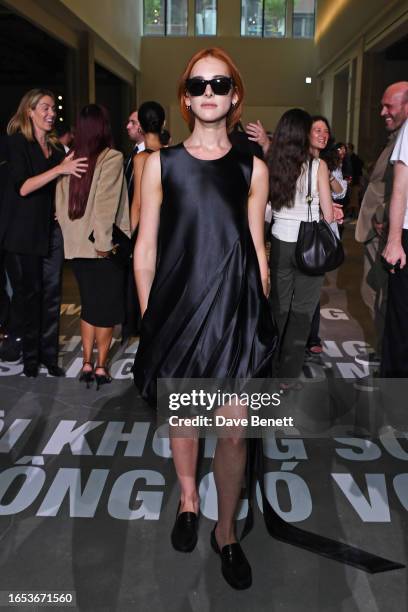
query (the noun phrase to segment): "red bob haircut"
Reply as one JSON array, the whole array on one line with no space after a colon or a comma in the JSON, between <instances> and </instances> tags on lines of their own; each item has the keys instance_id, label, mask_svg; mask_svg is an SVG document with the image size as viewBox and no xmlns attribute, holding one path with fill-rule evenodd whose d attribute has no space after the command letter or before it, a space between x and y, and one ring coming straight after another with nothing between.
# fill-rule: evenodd
<instances>
[{"instance_id":1,"label":"red bob haircut","mask_svg":"<svg viewBox=\"0 0 408 612\"><path fill-rule=\"evenodd\" d=\"M221 48L214 47L200 50L190 59L180 79L178 89L178 96L182 117L188 124L191 132L193 130L195 118L193 114L187 110L185 103L186 87L186 82L190 75L193 67L197 61L209 56L220 60L224 62L228 69L229 75L233 80L235 92L238 97L237 104L230 111L227 116L227 130L229 133L240 120L242 112L244 93L244 88L241 76L236 66L229 55Z\"/></svg>"}]
</instances>

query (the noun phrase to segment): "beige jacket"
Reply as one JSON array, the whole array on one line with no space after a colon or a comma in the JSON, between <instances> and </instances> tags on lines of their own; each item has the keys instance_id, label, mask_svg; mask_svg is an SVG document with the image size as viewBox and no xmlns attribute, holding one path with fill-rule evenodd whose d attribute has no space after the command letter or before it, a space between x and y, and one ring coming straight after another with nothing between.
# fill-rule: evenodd
<instances>
[{"instance_id":1,"label":"beige jacket","mask_svg":"<svg viewBox=\"0 0 408 612\"><path fill-rule=\"evenodd\" d=\"M78 219L72 220L68 218L69 176L62 177L58 180L56 188L56 213L64 238L65 259L82 258L97 258L96 250L101 251L109 251L112 247L112 227L114 223L130 237L129 205L126 185L123 170L123 155L118 151L108 148L100 153L97 160L84 215ZM89 237L93 231L95 242L90 242Z\"/></svg>"},{"instance_id":2,"label":"beige jacket","mask_svg":"<svg viewBox=\"0 0 408 612\"><path fill-rule=\"evenodd\" d=\"M374 219L379 223L387 221L388 214L387 209L389 205L392 188L393 170L389 160L395 144L397 133L390 134L390 136L387 144L379 157L371 174L369 183L363 198L356 226L355 235L356 241L364 243L377 236L373 226Z\"/></svg>"}]
</instances>

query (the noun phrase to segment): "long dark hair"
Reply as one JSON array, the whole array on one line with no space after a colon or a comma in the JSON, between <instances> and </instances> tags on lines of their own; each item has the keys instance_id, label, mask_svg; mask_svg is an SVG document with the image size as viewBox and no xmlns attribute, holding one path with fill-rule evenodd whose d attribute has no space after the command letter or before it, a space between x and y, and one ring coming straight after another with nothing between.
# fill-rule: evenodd
<instances>
[{"instance_id":1,"label":"long dark hair","mask_svg":"<svg viewBox=\"0 0 408 612\"><path fill-rule=\"evenodd\" d=\"M311 116L304 110L296 108L284 113L277 125L272 142L269 157L270 189L270 199L273 210L278 211L284 206L293 206L297 180L300 176L303 164L310 158L309 147L309 135L312 123Z\"/></svg>"},{"instance_id":2,"label":"long dark hair","mask_svg":"<svg viewBox=\"0 0 408 612\"><path fill-rule=\"evenodd\" d=\"M142 129L145 134L148 133L160 134L162 131L165 119L165 112L162 106L158 102L152 101L142 103L138 110L138 119Z\"/></svg>"},{"instance_id":3,"label":"long dark hair","mask_svg":"<svg viewBox=\"0 0 408 612\"><path fill-rule=\"evenodd\" d=\"M321 121L325 124L328 129L329 133L329 138L326 146L319 154L319 158L324 160L328 166L328 170L331 172L336 169L339 165L340 160L338 152L335 146L335 142L331 127L327 118L321 115L313 115L312 118L312 128L314 123Z\"/></svg>"},{"instance_id":4,"label":"long dark hair","mask_svg":"<svg viewBox=\"0 0 408 612\"><path fill-rule=\"evenodd\" d=\"M81 178L70 176L69 191L68 216L72 220L81 218L85 212L90 189L98 156L105 148L113 146L113 142L109 116L107 109L100 105L94 104L89 104L82 109L78 117L75 132L75 139L72 147L75 152L75 158L87 157L88 168Z\"/></svg>"}]
</instances>

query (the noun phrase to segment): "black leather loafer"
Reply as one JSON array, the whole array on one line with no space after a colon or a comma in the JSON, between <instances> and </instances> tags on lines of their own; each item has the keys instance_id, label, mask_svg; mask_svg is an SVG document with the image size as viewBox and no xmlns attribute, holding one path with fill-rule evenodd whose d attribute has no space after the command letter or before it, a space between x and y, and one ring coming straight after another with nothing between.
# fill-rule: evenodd
<instances>
[{"instance_id":1,"label":"black leather loafer","mask_svg":"<svg viewBox=\"0 0 408 612\"><path fill-rule=\"evenodd\" d=\"M48 374L54 377L65 377L65 370L56 364L48 365L49 364L44 364L48 372Z\"/></svg>"},{"instance_id":2,"label":"black leather loafer","mask_svg":"<svg viewBox=\"0 0 408 612\"><path fill-rule=\"evenodd\" d=\"M215 535L215 527L211 534L211 545L213 549L221 558L221 568L223 576L227 583L233 588L239 590L248 589L252 583L252 574L251 567L239 543L228 544L220 550Z\"/></svg>"},{"instance_id":3,"label":"black leather loafer","mask_svg":"<svg viewBox=\"0 0 408 612\"><path fill-rule=\"evenodd\" d=\"M25 364L23 370L24 375L27 377L37 377L38 375L38 365L36 364Z\"/></svg>"},{"instance_id":4,"label":"black leather loafer","mask_svg":"<svg viewBox=\"0 0 408 612\"><path fill-rule=\"evenodd\" d=\"M174 548L178 551L187 553L193 551L197 543L198 534L198 516L193 512L183 512L178 514L171 534L171 541Z\"/></svg>"}]
</instances>

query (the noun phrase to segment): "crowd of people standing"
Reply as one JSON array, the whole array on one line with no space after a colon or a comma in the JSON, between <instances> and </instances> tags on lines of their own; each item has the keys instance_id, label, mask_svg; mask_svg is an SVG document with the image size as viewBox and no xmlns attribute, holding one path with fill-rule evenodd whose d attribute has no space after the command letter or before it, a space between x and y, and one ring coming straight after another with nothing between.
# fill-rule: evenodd
<instances>
[{"instance_id":1,"label":"crowd of people standing","mask_svg":"<svg viewBox=\"0 0 408 612\"><path fill-rule=\"evenodd\" d=\"M140 219L143 168L150 154L168 145L169 134L164 131L165 111L158 102L147 102L131 113L126 127L133 149L123 163L122 154L114 149L107 110L98 105L89 105L81 111L75 130L64 126L55 131L55 96L47 90L40 89L27 92L9 123L7 141L2 140L2 177L0 310L3 341L0 350L0 359L14 361L23 356L25 376L37 376L40 364L45 365L51 375L61 376L65 373L58 363L58 329L63 259L70 260L79 286L82 306L81 329L84 351L83 379L110 382L107 362L114 324L121 324L123 341L139 333L141 320L132 264L121 270L109 258L112 241L111 229L118 215L122 217L119 226L136 242ZM393 174L391 156L398 132L406 119L406 87L404 82L391 85L384 94L382 112L390 139L373 170L370 180L364 185L362 161L355 152L352 143L335 142L329 122L322 116L310 116L295 109L282 117L273 135L267 133L259 120L244 127L238 120L229 130L229 138L236 150L248 151L268 163L271 184L269 198L273 213L272 229L267 238L271 243L271 307L280 329L280 360L294 360L298 365L285 373L295 378L300 375L304 354L319 355L324 349L319 335L320 313L319 298L322 278L303 275L292 261L300 222L305 219L305 180L307 164L312 163L313 219L323 215L338 237L342 234L342 218L351 219L357 217L356 240L364 243L364 271L361 292L378 330L375 352L357 357L358 362L380 369L388 289L402 274L390 276L381 257L386 245ZM395 316L390 314L386 343L397 334ZM296 177L290 175L294 152L303 163L296 165ZM395 375L401 369L385 365L381 372ZM96 370L93 363L94 343L98 351ZM301 118L304 123L299 133L295 118ZM395 351L387 348L385 362ZM399 257L399 269L403 268L403 258ZM329 213L327 199L334 208ZM105 292L107 282L112 292ZM325 179L317 180L325 172ZM291 348L287 356L285 346Z\"/></svg>"},{"instance_id":2,"label":"crowd of people standing","mask_svg":"<svg viewBox=\"0 0 408 612\"><path fill-rule=\"evenodd\" d=\"M119 270L108 257L112 244L111 227L119 213L123 227L135 243L139 226L143 169L150 154L162 148L169 138L164 132L165 118L163 108L157 102L148 102L132 113L126 127L134 147L124 163L120 151L114 151L107 110L96 104L82 109L75 131L69 128L55 130L55 97L50 91L38 89L27 92L9 123L7 142L3 140L1 228L1 324L5 335L0 350L0 359L14 361L22 355L26 376L37 376L39 365L44 364L51 375L61 376L64 372L58 363L58 328L63 258L70 260L80 289L82 309L81 328L84 351L83 378L89 382L95 375L99 381L110 382L106 365L114 325L122 324L123 340L140 333L140 314L132 266ZM402 274L390 277L381 258L386 245L393 174L391 155L398 133L406 118L405 82L389 86L384 94L382 112L390 139L376 165L363 193L363 164L351 144L335 143L328 120L322 116L308 116L295 110L283 116L271 139L259 121L246 125L246 131L238 121L230 128L229 137L236 150L249 151L268 162L271 181L269 199L274 213L271 234L271 306L281 332L282 363L294 359L298 366L288 369L292 378L300 375L305 346L310 355L319 355L323 349L319 333L320 314L319 297L322 279L304 276L291 262L300 222L305 218L305 164L312 163L313 219L323 213L337 235L341 234L341 209L347 218L357 217L356 240L364 243L364 273L362 283L362 296L372 315L378 333L376 351L356 358L362 363L380 368L388 288ZM289 175L293 151L303 159L295 188ZM397 335L395 315L389 315L387 340ZM296 125L289 122L303 116L303 140L295 137ZM323 182L323 193L317 188L318 178L325 169L328 173ZM97 371L93 363L94 341L98 347ZM324 209L327 197L335 206L332 213ZM401 369L384 366L381 372L396 373ZM112 209L107 215L104 202L108 202ZM305 291L306 286L311 292L309 305ZM92 244L88 239L92 231L96 238ZM386 362L394 351L387 348ZM105 290L107 281L112 289L108 295ZM307 312L305 322L301 316L305 308ZM290 347L289 358L285 353L285 346Z\"/></svg>"},{"instance_id":3,"label":"crowd of people standing","mask_svg":"<svg viewBox=\"0 0 408 612\"><path fill-rule=\"evenodd\" d=\"M2 195L0 229L2 304L9 304L5 342L14 340L22 352L25 377L37 377L41 363L53 377L65 375L58 362L58 334L63 258L71 262L80 293L83 365L79 379L89 386L95 379L98 386L109 383L108 356L114 325L122 324L124 338L141 333L133 370L134 380L143 398L155 407L157 378L228 378L279 377L282 393L298 389L306 347L312 354L321 352L319 333L319 301L324 275L304 272L296 258L300 224L325 220L339 241L344 202L349 197L350 217L359 210L362 164L350 144L335 143L327 119L297 108L284 112L271 139L259 121L249 124L246 132L239 127L245 93L240 74L230 57L221 49L204 49L190 59L181 77L178 93L180 111L192 134L182 143L168 148L169 135L164 133L165 112L158 102L146 102L130 115L127 130L134 147L127 160L114 148L108 112L102 105L89 104L80 111L72 141L61 142L55 132L55 95L46 89L29 90L10 121L2 171L6 186ZM365 244L364 292L374 317L383 316L387 282L388 294L382 348L381 371L384 376L408 376L407 298L408 198L408 82L391 85L382 97L382 115L391 140L377 162L358 213L356 237ZM218 521L211 535L211 547L220 556L223 577L234 589L248 589L252 580L251 567L236 537L234 519L247 459L245 438L234 434L217 440L213 469L218 494ZM195 479L198 457L198 436L171 436L171 446L181 494L171 539L176 551L191 552L197 544L199 498ZM264 231L265 209L269 199L272 211L271 248L268 268ZM244 407L230 404L219 409L224 415L243 415ZM122 242L134 250L133 262L119 260ZM386 262L390 275L379 269ZM12 290L5 291L5 278ZM97 360L92 359L96 344Z\"/></svg>"}]
</instances>

